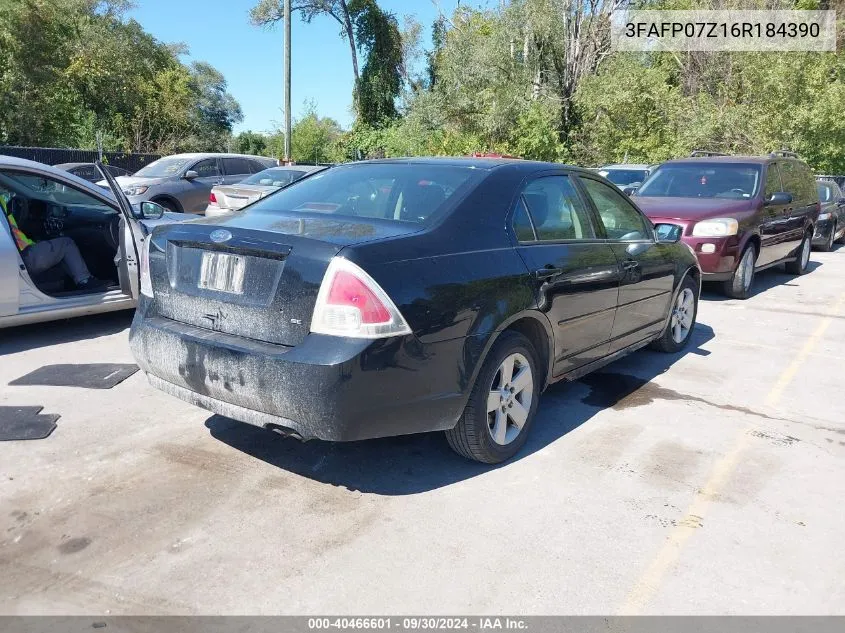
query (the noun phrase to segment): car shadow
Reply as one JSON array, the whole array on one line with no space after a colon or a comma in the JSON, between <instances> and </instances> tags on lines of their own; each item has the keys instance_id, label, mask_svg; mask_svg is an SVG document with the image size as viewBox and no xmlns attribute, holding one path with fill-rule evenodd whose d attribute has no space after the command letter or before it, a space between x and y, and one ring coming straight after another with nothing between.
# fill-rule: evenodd
<instances>
[{"instance_id":1,"label":"car shadow","mask_svg":"<svg viewBox=\"0 0 845 633\"><path fill-rule=\"evenodd\" d=\"M0 356L60 344L92 339L117 333L126 329L131 325L134 310L121 310L107 313L0 329Z\"/></svg>"},{"instance_id":2,"label":"car shadow","mask_svg":"<svg viewBox=\"0 0 845 633\"><path fill-rule=\"evenodd\" d=\"M629 401L655 377L667 371L674 363L687 354L708 355L701 346L715 337L712 328L699 322L694 328L690 343L681 353L667 354L645 350L639 351L573 383L555 383L541 397L533 428L526 444L517 456L503 464L492 466L473 462L459 456L450 449L442 433L429 433L346 443L334 443L312 440L304 443L267 430L217 415L209 417L205 424L214 438L234 448L280 469L327 484L367 493L390 496L424 493L486 473L494 469L505 468L559 440L588 421L602 409Z\"/></svg>"},{"instance_id":3,"label":"car shadow","mask_svg":"<svg viewBox=\"0 0 845 633\"><path fill-rule=\"evenodd\" d=\"M753 280L753 285L751 294L749 298L765 292L775 287L779 286L798 287L795 282L796 276L786 273L783 266L775 266L775 267L756 273ZM711 283L705 282L703 285L701 298L710 301L721 301L734 300L721 293L718 283ZM807 275L824 265L822 262L811 260L808 264Z\"/></svg>"}]
</instances>

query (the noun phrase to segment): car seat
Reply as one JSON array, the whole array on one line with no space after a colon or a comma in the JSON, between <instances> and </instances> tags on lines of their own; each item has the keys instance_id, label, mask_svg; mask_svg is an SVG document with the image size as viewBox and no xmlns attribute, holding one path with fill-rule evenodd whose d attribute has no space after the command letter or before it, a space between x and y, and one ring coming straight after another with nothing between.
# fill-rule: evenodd
<instances>
[{"instance_id":1,"label":"car seat","mask_svg":"<svg viewBox=\"0 0 845 633\"><path fill-rule=\"evenodd\" d=\"M429 183L425 183L417 182L405 192L405 201L399 219L407 221L413 221L417 222L425 219L431 215L446 199L445 191L440 185Z\"/></svg>"}]
</instances>

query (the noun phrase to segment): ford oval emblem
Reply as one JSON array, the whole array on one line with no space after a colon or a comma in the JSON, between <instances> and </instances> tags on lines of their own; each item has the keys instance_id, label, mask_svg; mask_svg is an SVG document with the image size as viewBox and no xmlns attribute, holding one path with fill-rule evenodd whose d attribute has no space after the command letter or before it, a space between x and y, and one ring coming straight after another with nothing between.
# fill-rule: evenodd
<instances>
[{"instance_id":1,"label":"ford oval emblem","mask_svg":"<svg viewBox=\"0 0 845 633\"><path fill-rule=\"evenodd\" d=\"M210 233L210 238L213 242L218 243L226 242L232 238L232 234L227 230L222 229L218 229Z\"/></svg>"}]
</instances>

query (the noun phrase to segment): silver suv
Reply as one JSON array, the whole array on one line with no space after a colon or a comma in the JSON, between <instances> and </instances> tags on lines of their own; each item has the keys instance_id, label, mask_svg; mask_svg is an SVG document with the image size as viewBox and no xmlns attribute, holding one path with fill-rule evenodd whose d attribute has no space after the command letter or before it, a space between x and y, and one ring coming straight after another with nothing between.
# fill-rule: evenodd
<instances>
[{"instance_id":1,"label":"silver suv","mask_svg":"<svg viewBox=\"0 0 845 633\"><path fill-rule=\"evenodd\" d=\"M223 184L234 184L251 175L278 164L276 159L249 155L214 153L187 153L164 157L146 166L131 176L117 177L117 182L134 206L143 201L153 201L171 211L204 214L212 187Z\"/></svg>"}]
</instances>

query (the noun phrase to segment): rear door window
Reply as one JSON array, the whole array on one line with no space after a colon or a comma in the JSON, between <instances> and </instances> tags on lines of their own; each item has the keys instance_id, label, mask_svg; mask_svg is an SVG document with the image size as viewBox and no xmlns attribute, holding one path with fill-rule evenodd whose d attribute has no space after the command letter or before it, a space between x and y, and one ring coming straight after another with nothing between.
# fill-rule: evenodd
<instances>
[{"instance_id":1,"label":"rear door window","mask_svg":"<svg viewBox=\"0 0 845 633\"><path fill-rule=\"evenodd\" d=\"M782 192L784 191L779 167L775 162L768 165L764 194L765 199L769 199L774 193Z\"/></svg>"},{"instance_id":2,"label":"rear door window","mask_svg":"<svg viewBox=\"0 0 845 633\"><path fill-rule=\"evenodd\" d=\"M70 172L77 176L85 179L91 181L96 179L98 181L102 179L102 176L93 164L91 165L83 165L75 168Z\"/></svg>"},{"instance_id":3,"label":"rear door window","mask_svg":"<svg viewBox=\"0 0 845 633\"><path fill-rule=\"evenodd\" d=\"M808 167L801 162L788 160L780 163L781 172L784 190L792 195L795 201L804 204L809 204L816 201L818 195L815 185L815 181Z\"/></svg>"},{"instance_id":4,"label":"rear door window","mask_svg":"<svg viewBox=\"0 0 845 633\"><path fill-rule=\"evenodd\" d=\"M226 175L249 175L253 172L249 161L241 158L222 158L223 168Z\"/></svg>"},{"instance_id":5,"label":"rear door window","mask_svg":"<svg viewBox=\"0 0 845 633\"><path fill-rule=\"evenodd\" d=\"M220 175L218 164L216 159L207 159L197 162L191 169L196 172L200 177L212 177Z\"/></svg>"},{"instance_id":6,"label":"rear door window","mask_svg":"<svg viewBox=\"0 0 845 633\"><path fill-rule=\"evenodd\" d=\"M267 166L256 160L246 160L248 161L251 173L258 173L268 168Z\"/></svg>"},{"instance_id":7,"label":"rear door window","mask_svg":"<svg viewBox=\"0 0 845 633\"><path fill-rule=\"evenodd\" d=\"M593 239L595 235L587 207L580 197L569 177L561 175L538 178L527 185L520 196L530 215L536 235L538 241L551 241Z\"/></svg>"}]
</instances>

